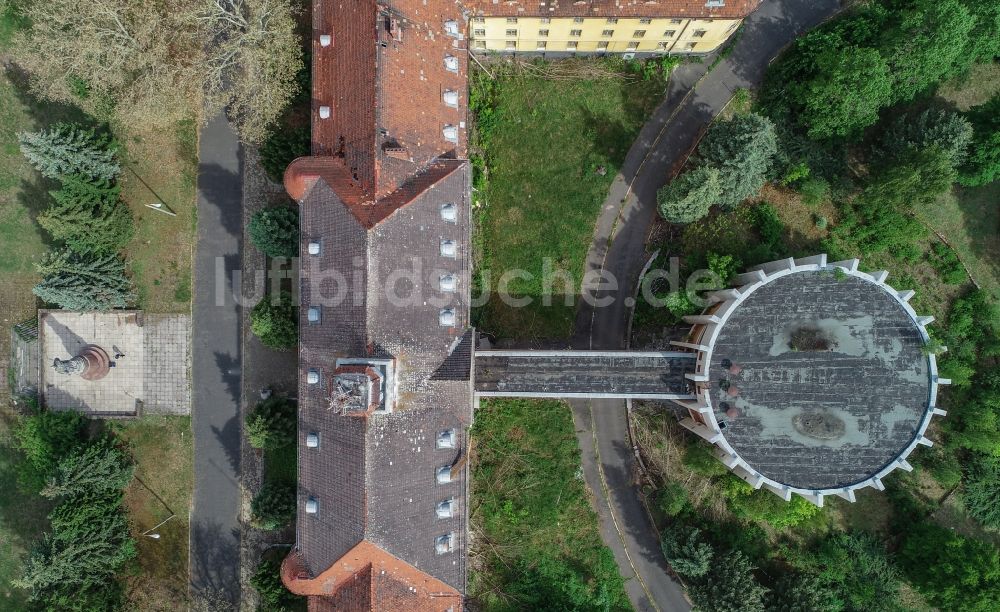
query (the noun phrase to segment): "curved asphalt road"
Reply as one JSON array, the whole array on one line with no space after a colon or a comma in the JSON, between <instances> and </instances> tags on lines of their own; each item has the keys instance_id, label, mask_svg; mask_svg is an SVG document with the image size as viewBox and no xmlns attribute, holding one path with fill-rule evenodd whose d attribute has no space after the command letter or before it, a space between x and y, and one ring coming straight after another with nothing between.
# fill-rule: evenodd
<instances>
[{"instance_id":1,"label":"curved asphalt road","mask_svg":"<svg viewBox=\"0 0 1000 612\"><path fill-rule=\"evenodd\" d=\"M577 314L574 348L586 349L622 349L625 345L631 296L647 256L644 244L655 214L656 192L682 164L708 124L723 109L737 89L758 86L769 62L796 37L840 10L838 0L768 0L744 22L742 35L730 55L704 76L705 65L686 65L680 68L664 103L659 107L633 144L604 204L587 260L587 270L609 272L617 281L617 287L583 286L582 294L594 298L613 297L611 304L599 309L582 302ZM668 576L657 538L633 484L636 465L628 435L624 402L612 400L571 401L583 458L585 480L596 495L602 535L614 553L631 601L637 610L690 610L680 585Z\"/></svg>"}]
</instances>

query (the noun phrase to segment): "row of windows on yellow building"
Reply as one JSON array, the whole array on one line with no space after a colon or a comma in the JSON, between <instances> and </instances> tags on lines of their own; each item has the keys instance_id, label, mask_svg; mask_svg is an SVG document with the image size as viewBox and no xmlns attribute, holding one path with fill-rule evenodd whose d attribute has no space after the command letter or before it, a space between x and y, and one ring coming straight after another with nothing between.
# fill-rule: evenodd
<instances>
[{"instance_id":1,"label":"row of windows on yellow building","mask_svg":"<svg viewBox=\"0 0 1000 612\"><path fill-rule=\"evenodd\" d=\"M538 50L668 52L709 52L726 40L738 27L740 20L662 18L604 18L480 17L473 19L471 35L473 49L486 50L527 51Z\"/></svg>"}]
</instances>

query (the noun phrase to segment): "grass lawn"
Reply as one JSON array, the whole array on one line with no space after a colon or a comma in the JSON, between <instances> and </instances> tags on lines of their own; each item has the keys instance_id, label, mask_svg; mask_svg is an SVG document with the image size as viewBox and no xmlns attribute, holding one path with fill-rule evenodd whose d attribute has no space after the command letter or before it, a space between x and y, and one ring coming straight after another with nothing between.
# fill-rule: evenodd
<instances>
[{"instance_id":1,"label":"grass lawn","mask_svg":"<svg viewBox=\"0 0 1000 612\"><path fill-rule=\"evenodd\" d=\"M134 480L126 491L125 501L138 546L137 571L126 577L126 590L130 609L149 611L166 611L179 609L187 602L189 578L188 573L188 521L193 484L193 450L189 416L171 417L147 416L135 421L112 424L118 436L129 443L137 466ZM172 515L177 515L155 530L161 536L158 540L139 535Z\"/></svg>"},{"instance_id":2,"label":"grass lawn","mask_svg":"<svg viewBox=\"0 0 1000 612\"><path fill-rule=\"evenodd\" d=\"M476 180L475 207L477 271L495 292L505 271L522 270L532 275L532 279L514 278L507 289L511 295L535 297L533 305L513 309L494 296L476 312L476 326L501 337L536 338L561 338L571 334L575 309L563 303L564 293L578 294L586 257L602 202L642 124L663 97L664 81L660 75L644 80L633 75L621 76L610 72L604 77L570 79L552 78L501 67L495 81L480 71L474 74L472 99L477 122L471 153L485 159L486 169ZM552 305L547 307L537 299L543 293L542 272L544 262L572 277L572 283L554 282ZM601 64L594 62L567 62L550 65L552 70L573 70Z\"/></svg>"},{"instance_id":3,"label":"grass lawn","mask_svg":"<svg viewBox=\"0 0 1000 612\"><path fill-rule=\"evenodd\" d=\"M478 410L473 430L471 470L471 530L474 538L471 559L470 596L485 610L550 609L630 609L611 551L601 542L597 516L592 508L582 474L581 460L569 407L560 401L488 400Z\"/></svg>"},{"instance_id":4,"label":"grass lawn","mask_svg":"<svg viewBox=\"0 0 1000 612\"><path fill-rule=\"evenodd\" d=\"M264 460L264 477L266 482L295 484L297 480L297 447L294 443L277 449L272 449L265 451Z\"/></svg>"}]
</instances>

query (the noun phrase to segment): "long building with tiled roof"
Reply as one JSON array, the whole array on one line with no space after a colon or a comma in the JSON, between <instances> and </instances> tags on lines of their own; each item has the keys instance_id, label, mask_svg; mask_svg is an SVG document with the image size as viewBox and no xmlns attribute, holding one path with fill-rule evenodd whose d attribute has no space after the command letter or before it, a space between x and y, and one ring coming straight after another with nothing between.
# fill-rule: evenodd
<instances>
[{"instance_id":1,"label":"long building with tiled roof","mask_svg":"<svg viewBox=\"0 0 1000 612\"><path fill-rule=\"evenodd\" d=\"M474 332L470 329L471 240L470 221L471 168L467 160L467 80L470 31L483 16L525 12L589 18L620 6L622 15L632 15L637 2L511 2L436 0L313 0L311 155L294 161L285 172L285 188L301 207L297 544L282 566L282 580L291 591L308 597L310 610L385 610L456 611L462 609L467 575L467 438L472 419L472 368ZM730 6L696 11L694 2L645 2L650 19L667 14L743 16L756 2L730 0Z\"/></svg>"}]
</instances>

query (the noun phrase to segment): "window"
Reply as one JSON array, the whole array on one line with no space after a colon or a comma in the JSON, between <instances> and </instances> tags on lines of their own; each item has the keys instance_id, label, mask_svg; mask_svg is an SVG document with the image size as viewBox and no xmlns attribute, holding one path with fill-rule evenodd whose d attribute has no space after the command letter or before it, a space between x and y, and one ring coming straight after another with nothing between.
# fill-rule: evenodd
<instances>
[{"instance_id":1,"label":"window","mask_svg":"<svg viewBox=\"0 0 1000 612\"><path fill-rule=\"evenodd\" d=\"M545 50L548 44L544 41L538 41L536 44L536 50Z\"/></svg>"},{"instance_id":2,"label":"window","mask_svg":"<svg viewBox=\"0 0 1000 612\"><path fill-rule=\"evenodd\" d=\"M610 44L606 41L599 41L598 44L598 50L607 50Z\"/></svg>"},{"instance_id":3,"label":"window","mask_svg":"<svg viewBox=\"0 0 1000 612\"><path fill-rule=\"evenodd\" d=\"M459 62L458 58L453 56L447 55L444 59L444 63L446 70L453 72L458 72L459 66Z\"/></svg>"},{"instance_id":4,"label":"window","mask_svg":"<svg viewBox=\"0 0 1000 612\"><path fill-rule=\"evenodd\" d=\"M667 48L667 43L665 42L659 42L657 45L657 50L666 50Z\"/></svg>"},{"instance_id":5,"label":"window","mask_svg":"<svg viewBox=\"0 0 1000 612\"><path fill-rule=\"evenodd\" d=\"M481 24L485 23L485 18L480 16L481 17L475 17L473 18L473 22L477 24Z\"/></svg>"},{"instance_id":6,"label":"window","mask_svg":"<svg viewBox=\"0 0 1000 612\"><path fill-rule=\"evenodd\" d=\"M538 31L539 38L540 37L545 37L549 36L549 30L547 29L542 29Z\"/></svg>"},{"instance_id":7,"label":"window","mask_svg":"<svg viewBox=\"0 0 1000 612\"><path fill-rule=\"evenodd\" d=\"M605 37L612 37L614 34L614 30L603 30L602 32L602 36Z\"/></svg>"},{"instance_id":8,"label":"window","mask_svg":"<svg viewBox=\"0 0 1000 612\"><path fill-rule=\"evenodd\" d=\"M627 50L632 51L636 50L638 46L638 42L629 42L627 46Z\"/></svg>"},{"instance_id":9,"label":"window","mask_svg":"<svg viewBox=\"0 0 1000 612\"><path fill-rule=\"evenodd\" d=\"M458 138L458 131L456 127L452 125L446 125L442 130L443 137L446 141L453 142L457 142Z\"/></svg>"},{"instance_id":10,"label":"window","mask_svg":"<svg viewBox=\"0 0 1000 612\"><path fill-rule=\"evenodd\" d=\"M707 33L706 30L700 29L693 31L693 37L700 38L704 37Z\"/></svg>"},{"instance_id":11,"label":"window","mask_svg":"<svg viewBox=\"0 0 1000 612\"><path fill-rule=\"evenodd\" d=\"M574 18L573 22L578 24L583 23L584 23L584 18L580 17L575 17L577 18Z\"/></svg>"},{"instance_id":12,"label":"window","mask_svg":"<svg viewBox=\"0 0 1000 612\"><path fill-rule=\"evenodd\" d=\"M506 36L509 37L517 37L517 32L519 32L515 29L507 29L506 32Z\"/></svg>"},{"instance_id":13,"label":"window","mask_svg":"<svg viewBox=\"0 0 1000 612\"><path fill-rule=\"evenodd\" d=\"M641 38L645 36L646 34L646 30L635 30L633 34L633 38Z\"/></svg>"},{"instance_id":14,"label":"window","mask_svg":"<svg viewBox=\"0 0 1000 612\"><path fill-rule=\"evenodd\" d=\"M647 25L652 23L652 19L648 18L644 18L639 20L639 23Z\"/></svg>"},{"instance_id":15,"label":"window","mask_svg":"<svg viewBox=\"0 0 1000 612\"><path fill-rule=\"evenodd\" d=\"M435 540L435 549L437 555L450 553L453 549L453 533L438 536Z\"/></svg>"},{"instance_id":16,"label":"window","mask_svg":"<svg viewBox=\"0 0 1000 612\"><path fill-rule=\"evenodd\" d=\"M517 43L516 40L507 40L505 45L505 49L511 51L516 50Z\"/></svg>"},{"instance_id":17,"label":"window","mask_svg":"<svg viewBox=\"0 0 1000 612\"><path fill-rule=\"evenodd\" d=\"M441 292L454 293L457 288L457 279L455 275L451 274L444 274L439 277L439 288Z\"/></svg>"},{"instance_id":18,"label":"window","mask_svg":"<svg viewBox=\"0 0 1000 612\"><path fill-rule=\"evenodd\" d=\"M506 23L510 24L514 24L518 23L518 19L515 17L507 17L506 19Z\"/></svg>"},{"instance_id":19,"label":"window","mask_svg":"<svg viewBox=\"0 0 1000 612\"><path fill-rule=\"evenodd\" d=\"M719 8L725 6L725 0L707 0L705 6L712 8Z\"/></svg>"},{"instance_id":20,"label":"window","mask_svg":"<svg viewBox=\"0 0 1000 612\"><path fill-rule=\"evenodd\" d=\"M438 503L436 509L436 515L438 519L451 518L454 514L454 498L449 498Z\"/></svg>"},{"instance_id":21,"label":"window","mask_svg":"<svg viewBox=\"0 0 1000 612\"><path fill-rule=\"evenodd\" d=\"M476 40L478 41L474 41L474 49L481 50L486 49L486 42L481 40Z\"/></svg>"},{"instance_id":22,"label":"window","mask_svg":"<svg viewBox=\"0 0 1000 612\"><path fill-rule=\"evenodd\" d=\"M676 30L666 30L664 33L664 37L674 37L676 33Z\"/></svg>"},{"instance_id":23,"label":"window","mask_svg":"<svg viewBox=\"0 0 1000 612\"><path fill-rule=\"evenodd\" d=\"M318 514L319 508L319 501L313 497L309 497L306 502L305 508L306 514Z\"/></svg>"},{"instance_id":24,"label":"window","mask_svg":"<svg viewBox=\"0 0 1000 612\"><path fill-rule=\"evenodd\" d=\"M320 443L319 432L310 432L306 437L306 448L318 448Z\"/></svg>"},{"instance_id":25,"label":"window","mask_svg":"<svg viewBox=\"0 0 1000 612\"><path fill-rule=\"evenodd\" d=\"M455 310L452 308L444 308L439 313L439 324L443 327L454 327L456 323L456 319Z\"/></svg>"},{"instance_id":26,"label":"window","mask_svg":"<svg viewBox=\"0 0 1000 612\"><path fill-rule=\"evenodd\" d=\"M542 24L547 24L551 23L551 19L549 18L542 18L538 21Z\"/></svg>"},{"instance_id":27,"label":"window","mask_svg":"<svg viewBox=\"0 0 1000 612\"><path fill-rule=\"evenodd\" d=\"M457 243L453 240L443 239L440 243L440 254L442 257L453 258L453 259L457 257Z\"/></svg>"},{"instance_id":28,"label":"window","mask_svg":"<svg viewBox=\"0 0 1000 612\"><path fill-rule=\"evenodd\" d=\"M438 432L436 440L436 449L452 449L456 447L456 434L454 429L449 429Z\"/></svg>"},{"instance_id":29,"label":"window","mask_svg":"<svg viewBox=\"0 0 1000 612\"><path fill-rule=\"evenodd\" d=\"M683 23L683 21L682 19L678 19L674 18L676 19L671 19L671 24L679 24Z\"/></svg>"},{"instance_id":30,"label":"window","mask_svg":"<svg viewBox=\"0 0 1000 612\"><path fill-rule=\"evenodd\" d=\"M445 484L450 483L452 479L451 474L452 466L448 465L437 468L436 473L436 482L439 484Z\"/></svg>"},{"instance_id":31,"label":"window","mask_svg":"<svg viewBox=\"0 0 1000 612\"><path fill-rule=\"evenodd\" d=\"M314 369L310 369L307 373L307 384L313 385L314 384L318 384L320 380L320 374L318 370Z\"/></svg>"},{"instance_id":32,"label":"window","mask_svg":"<svg viewBox=\"0 0 1000 612\"><path fill-rule=\"evenodd\" d=\"M689 51L694 50L696 47L696 43L692 42L688 42L690 43L687 43L685 49Z\"/></svg>"},{"instance_id":33,"label":"window","mask_svg":"<svg viewBox=\"0 0 1000 612\"><path fill-rule=\"evenodd\" d=\"M455 203L446 203L441 206L440 212L442 220L452 223L457 223L457 207Z\"/></svg>"},{"instance_id":34,"label":"window","mask_svg":"<svg viewBox=\"0 0 1000 612\"><path fill-rule=\"evenodd\" d=\"M574 29L570 31L570 36L575 37L580 37L582 34L582 30L576 29Z\"/></svg>"},{"instance_id":35,"label":"window","mask_svg":"<svg viewBox=\"0 0 1000 612\"><path fill-rule=\"evenodd\" d=\"M475 37L484 37L485 35L485 30L483 29L475 29L473 32Z\"/></svg>"},{"instance_id":36,"label":"window","mask_svg":"<svg viewBox=\"0 0 1000 612\"><path fill-rule=\"evenodd\" d=\"M309 324L317 324L321 322L321 308L318 306L310 306L307 311L307 320Z\"/></svg>"},{"instance_id":37,"label":"window","mask_svg":"<svg viewBox=\"0 0 1000 612\"><path fill-rule=\"evenodd\" d=\"M575 41L571 41L567 43L567 50L576 50L578 47L578 43Z\"/></svg>"},{"instance_id":38,"label":"window","mask_svg":"<svg viewBox=\"0 0 1000 612\"><path fill-rule=\"evenodd\" d=\"M608 18L606 21L607 24L616 24L618 23L618 19L616 18Z\"/></svg>"}]
</instances>

